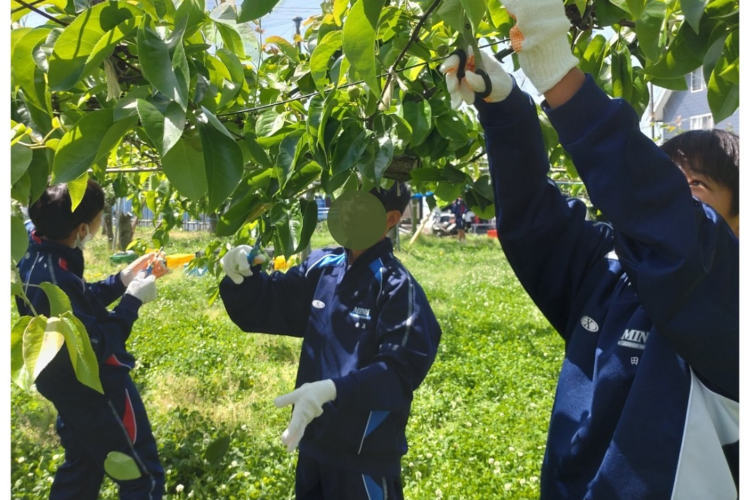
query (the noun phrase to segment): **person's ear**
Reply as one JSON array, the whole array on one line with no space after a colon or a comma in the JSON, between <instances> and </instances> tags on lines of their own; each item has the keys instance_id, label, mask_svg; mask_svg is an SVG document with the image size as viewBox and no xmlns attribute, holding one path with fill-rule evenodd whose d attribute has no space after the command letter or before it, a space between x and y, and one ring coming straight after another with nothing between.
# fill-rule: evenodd
<instances>
[{"instance_id":1,"label":"person's ear","mask_svg":"<svg viewBox=\"0 0 750 500\"><path fill-rule=\"evenodd\" d=\"M402 215L400 211L396 210L393 210L386 213L386 225L388 230L398 224L401 219Z\"/></svg>"}]
</instances>

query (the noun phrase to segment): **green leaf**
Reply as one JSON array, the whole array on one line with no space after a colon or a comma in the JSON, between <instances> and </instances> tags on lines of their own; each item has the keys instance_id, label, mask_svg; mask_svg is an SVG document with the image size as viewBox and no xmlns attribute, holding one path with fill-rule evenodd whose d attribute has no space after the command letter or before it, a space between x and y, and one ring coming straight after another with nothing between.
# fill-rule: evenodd
<instances>
[{"instance_id":1,"label":"green leaf","mask_svg":"<svg viewBox=\"0 0 750 500\"><path fill-rule=\"evenodd\" d=\"M295 171L284 187L282 193L282 197L287 199L295 197L302 191L319 178L323 170L321 166L315 162L310 162Z\"/></svg>"},{"instance_id":2,"label":"green leaf","mask_svg":"<svg viewBox=\"0 0 750 500\"><path fill-rule=\"evenodd\" d=\"M412 133L411 146L416 147L423 143L429 135L432 128L432 116L430 103L425 99L419 102L409 101L404 102L403 107L404 119L412 126Z\"/></svg>"},{"instance_id":3,"label":"green leaf","mask_svg":"<svg viewBox=\"0 0 750 500\"><path fill-rule=\"evenodd\" d=\"M709 0L681 0L680 3L685 19L696 33L700 33L700 26L703 15Z\"/></svg>"},{"instance_id":4,"label":"green leaf","mask_svg":"<svg viewBox=\"0 0 750 500\"><path fill-rule=\"evenodd\" d=\"M87 114L71 129L65 133L58 146L54 157L52 179L52 184L72 181L80 176L90 168L96 157L103 140L113 123L113 109L101 109Z\"/></svg>"},{"instance_id":5,"label":"green leaf","mask_svg":"<svg viewBox=\"0 0 750 500\"><path fill-rule=\"evenodd\" d=\"M184 24L185 28L184 36L188 38L198 31L205 20L205 5L204 0L183 0L175 13L174 23L176 27Z\"/></svg>"},{"instance_id":6,"label":"green leaf","mask_svg":"<svg viewBox=\"0 0 750 500\"><path fill-rule=\"evenodd\" d=\"M83 74L86 63L99 42L104 38L106 33L128 19L136 17L142 13L138 8L125 2L110 1L101 3L79 14L71 24L65 28L61 35L56 40L52 54L49 58L49 70L48 75L50 89L57 91L68 90L74 86L83 78Z\"/></svg>"},{"instance_id":7,"label":"green leaf","mask_svg":"<svg viewBox=\"0 0 750 500\"><path fill-rule=\"evenodd\" d=\"M238 185L242 177L243 165L244 161L241 149L235 140L225 134L226 130L222 131L214 124L219 121L209 112L204 109L202 114L198 115L198 128L202 144L208 191L208 204L206 209L209 213L215 211L227 198Z\"/></svg>"},{"instance_id":8,"label":"green leaf","mask_svg":"<svg viewBox=\"0 0 750 500\"><path fill-rule=\"evenodd\" d=\"M276 176L279 181L280 188L283 188L291 176L294 170L298 153L298 146L301 138L304 133L302 130L298 130L286 136L281 142L275 168Z\"/></svg>"},{"instance_id":9,"label":"green leaf","mask_svg":"<svg viewBox=\"0 0 750 500\"><path fill-rule=\"evenodd\" d=\"M468 138L466 125L457 114L449 114L440 116L435 120L436 126L441 136L450 140L462 143L462 144L466 142Z\"/></svg>"},{"instance_id":10,"label":"green leaf","mask_svg":"<svg viewBox=\"0 0 750 500\"><path fill-rule=\"evenodd\" d=\"M489 0L487 4L487 8L489 12L491 21L495 27L500 28L511 23L511 19L506 9L502 5L499 0Z\"/></svg>"},{"instance_id":11,"label":"green leaf","mask_svg":"<svg viewBox=\"0 0 750 500\"><path fill-rule=\"evenodd\" d=\"M246 131L245 134L245 141L248 147L248 149L253 160L257 165L268 168L273 166L274 162L269 157L266 151L266 149L259 145L253 133Z\"/></svg>"},{"instance_id":12,"label":"green leaf","mask_svg":"<svg viewBox=\"0 0 750 500\"><path fill-rule=\"evenodd\" d=\"M685 22L679 30L677 35L670 45L667 51L657 63L644 68L645 73L654 77L668 79L675 78L683 76L700 67L702 60L696 57L687 42L685 32L691 29Z\"/></svg>"},{"instance_id":13,"label":"green leaf","mask_svg":"<svg viewBox=\"0 0 750 500\"><path fill-rule=\"evenodd\" d=\"M71 199L71 210L75 210L83 199L87 186L88 176L88 172L84 172L82 175L75 179L67 182L67 186Z\"/></svg>"},{"instance_id":14,"label":"green leaf","mask_svg":"<svg viewBox=\"0 0 750 500\"><path fill-rule=\"evenodd\" d=\"M131 116L119 121L115 121L103 137L96 154L93 163L95 164L107 157L114 148L120 143L127 133L133 130L138 121L137 116Z\"/></svg>"},{"instance_id":15,"label":"green leaf","mask_svg":"<svg viewBox=\"0 0 750 500\"><path fill-rule=\"evenodd\" d=\"M463 7L472 27L473 32L476 33L479 31L479 25L484 15L486 8L486 4L485 0L460 0Z\"/></svg>"},{"instance_id":16,"label":"green leaf","mask_svg":"<svg viewBox=\"0 0 750 500\"><path fill-rule=\"evenodd\" d=\"M24 367L23 346L23 339L24 333L33 317L31 316L21 316L16 322L12 328L11 333L11 374L12 380L16 381L23 387L19 379Z\"/></svg>"},{"instance_id":17,"label":"green leaf","mask_svg":"<svg viewBox=\"0 0 750 500\"><path fill-rule=\"evenodd\" d=\"M137 40L139 60L143 74L150 83L168 98L178 102L183 110L187 110L189 74L187 70L187 64L181 39L175 40L176 46L173 57L170 57L169 45L155 33L150 16L144 15L139 27Z\"/></svg>"},{"instance_id":18,"label":"green leaf","mask_svg":"<svg viewBox=\"0 0 750 500\"><path fill-rule=\"evenodd\" d=\"M217 222L216 235L222 237L231 236L235 233L247 222L254 213L258 216L269 208L271 204L263 204L260 196L254 194L250 194L236 203L220 216ZM262 210L257 210L262 207Z\"/></svg>"},{"instance_id":19,"label":"green leaf","mask_svg":"<svg viewBox=\"0 0 750 500\"><path fill-rule=\"evenodd\" d=\"M194 149L189 141L182 137L162 159L162 167L169 181L181 194L194 201L198 201L206 194L208 187L203 153Z\"/></svg>"},{"instance_id":20,"label":"green leaf","mask_svg":"<svg viewBox=\"0 0 750 500\"><path fill-rule=\"evenodd\" d=\"M285 123L286 113L279 114L273 109L269 109L259 114L256 122L255 131L256 137L269 137L273 135L282 128L284 127Z\"/></svg>"},{"instance_id":21,"label":"green leaf","mask_svg":"<svg viewBox=\"0 0 750 500\"><path fill-rule=\"evenodd\" d=\"M24 221L19 217L11 216L11 257L15 262L19 262L24 256L28 247L28 233L24 224Z\"/></svg>"},{"instance_id":22,"label":"green leaf","mask_svg":"<svg viewBox=\"0 0 750 500\"><path fill-rule=\"evenodd\" d=\"M313 200L306 200L301 198L299 202L302 215L302 227L297 246L293 253L298 253L308 246L311 237L317 227L318 217L318 212L317 203Z\"/></svg>"},{"instance_id":23,"label":"green leaf","mask_svg":"<svg viewBox=\"0 0 750 500\"><path fill-rule=\"evenodd\" d=\"M394 146L390 137L384 137L379 139L373 166L374 182L376 186L381 186L382 177L384 173L390 165L393 159Z\"/></svg>"},{"instance_id":24,"label":"green leaf","mask_svg":"<svg viewBox=\"0 0 750 500\"><path fill-rule=\"evenodd\" d=\"M239 33L231 26L227 24L217 22L215 25L221 35L225 48L219 50L227 50L240 59L245 59L246 57L243 41Z\"/></svg>"},{"instance_id":25,"label":"green leaf","mask_svg":"<svg viewBox=\"0 0 750 500\"><path fill-rule=\"evenodd\" d=\"M641 15L643 11L646 0L626 0L628 8L627 10L631 13L633 19L638 19Z\"/></svg>"},{"instance_id":26,"label":"green leaf","mask_svg":"<svg viewBox=\"0 0 750 500\"><path fill-rule=\"evenodd\" d=\"M115 121L119 121L129 117L137 117L137 112L136 105L138 99L148 99L151 95L151 88L147 84L142 86L134 87L127 95L119 100L115 106L113 114Z\"/></svg>"},{"instance_id":27,"label":"green leaf","mask_svg":"<svg viewBox=\"0 0 750 500\"><path fill-rule=\"evenodd\" d=\"M11 146L11 185L15 184L26 172L32 160L33 154L32 150L28 147L18 143Z\"/></svg>"},{"instance_id":28,"label":"green leaf","mask_svg":"<svg viewBox=\"0 0 750 500\"><path fill-rule=\"evenodd\" d=\"M724 51L717 61L708 83L707 94L707 99L714 119L714 123L717 124L732 115L739 106L739 84L733 82L725 79L720 75L730 67L739 56L739 51L738 32L733 32L726 38Z\"/></svg>"},{"instance_id":29,"label":"green leaf","mask_svg":"<svg viewBox=\"0 0 750 500\"><path fill-rule=\"evenodd\" d=\"M77 380L88 387L102 394L104 393L99 376L99 364L90 342L90 338L84 325L77 317L73 315L72 310L62 314L55 326L58 331L64 336L69 356L75 372ZM48 324L54 321L57 318L51 318Z\"/></svg>"},{"instance_id":30,"label":"green leaf","mask_svg":"<svg viewBox=\"0 0 750 500\"><path fill-rule=\"evenodd\" d=\"M285 39L281 37L277 36L268 36L265 42L267 44L273 44L277 45L286 56L296 63L300 62L299 61L299 55L297 49L292 45Z\"/></svg>"},{"instance_id":31,"label":"green leaf","mask_svg":"<svg viewBox=\"0 0 750 500\"><path fill-rule=\"evenodd\" d=\"M141 20L141 16L137 16L126 20L122 22L113 29L105 34L95 45L87 59L81 74L80 78L90 75L107 57L111 56L116 46L121 43L126 39L136 35L138 26Z\"/></svg>"},{"instance_id":32,"label":"green leaf","mask_svg":"<svg viewBox=\"0 0 750 500\"><path fill-rule=\"evenodd\" d=\"M438 182L442 180L442 177L440 169L433 167L421 167L423 168L414 169L410 171L410 175L412 180L417 183Z\"/></svg>"},{"instance_id":33,"label":"green leaf","mask_svg":"<svg viewBox=\"0 0 750 500\"><path fill-rule=\"evenodd\" d=\"M31 375L32 380L36 380L39 374L51 361L60 350L64 342L64 336L55 329L57 318L53 318L49 320L43 316L38 316L31 320L23 336L23 353L24 363L28 371ZM49 322L52 322L51 327Z\"/></svg>"},{"instance_id":34,"label":"green leaf","mask_svg":"<svg viewBox=\"0 0 750 500\"><path fill-rule=\"evenodd\" d=\"M245 81L244 70L241 62L237 55L229 50L225 49L218 49L217 55L226 67L231 77L232 82L241 87L243 82Z\"/></svg>"},{"instance_id":35,"label":"green leaf","mask_svg":"<svg viewBox=\"0 0 750 500\"><path fill-rule=\"evenodd\" d=\"M327 73L328 75L328 68L332 55L342 47L342 31L333 31L326 34L324 38L316 46L310 58L310 65L311 75L317 89L323 91L328 82Z\"/></svg>"},{"instance_id":36,"label":"green leaf","mask_svg":"<svg viewBox=\"0 0 750 500\"><path fill-rule=\"evenodd\" d=\"M72 311L72 307L69 299L66 293L57 286L49 282L44 282L39 285L43 290L47 296L50 307L50 317L56 317L61 315L66 312Z\"/></svg>"},{"instance_id":37,"label":"green leaf","mask_svg":"<svg viewBox=\"0 0 750 500\"><path fill-rule=\"evenodd\" d=\"M163 149L161 153L162 157L167 154L176 144L182 136L186 121L186 115L184 110L176 102L170 102L167 107L166 113L164 116L164 135L162 145Z\"/></svg>"},{"instance_id":38,"label":"green leaf","mask_svg":"<svg viewBox=\"0 0 750 500\"><path fill-rule=\"evenodd\" d=\"M115 480L124 481L137 479L141 477L141 473L135 461L129 456L123 453L117 451L113 451L108 454L104 464L104 469L107 474Z\"/></svg>"},{"instance_id":39,"label":"green leaf","mask_svg":"<svg viewBox=\"0 0 750 500\"><path fill-rule=\"evenodd\" d=\"M352 168L360 158L367 146L368 140L368 130L363 130L351 125L342 135L337 142L335 151L331 162L332 172L332 176L336 176Z\"/></svg>"},{"instance_id":40,"label":"green leaf","mask_svg":"<svg viewBox=\"0 0 750 500\"><path fill-rule=\"evenodd\" d=\"M443 0L436 13L439 18L443 20L445 24L449 26L459 33L463 33L464 29L463 23L464 15L464 9L460 0Z\"/></svg>"},{"instance_id":41,"label":"green leaf","mask_svg":"<svg viewBox=\"0 0 750 500\"><path fill-rule=\"evenodd\" d=\"M662 27L663 27L667 10L667 4L660 1L652 1L647 4L642 15L636 22L636 31L639 42L639 46L648 59L654 61L658 60L661 55L663 48L663 43L661 40Z\"/></svg>"},{"instance_id":42,"label":"green leaf","mask_svg":"<svg viewBox=\"0 0 750 500\"><path fill-rule=\"evenodd\" d=\"M351 9L344 24L343 33L343 51L350 64L360 76L368 85L374 93L380 93L380 84L376 69L375 52L375 40L378 23L384 0L357 0Z\"/></svg>"},{"instance_id":43,"label":"green leaf","mask_svg":"<svg viewBox=\"0 0 750 500\"><path fill-rule=\"evenodd\" d=\"M334 0L333 5L333 10L332 15L333 13L334 20L337 26L342 26L342 17L344 13L345 13L349 3L349 0Z\"/></svg>"},{"instance_id":44,"label":"green leaf","mask_svg":"<svg viewBox=\"0 0 750 500\"><path fill-rule=\"evenodd\" d=\"M219 464L221 460L226 454L229 448L230 441L230 437L225 435L218 438L209 444L204 454L205 461L208 461L211 466L215 466Z\"/></svg>"},{"instance_id":45,"label":"green leaf","mask_svg":"<svg viewBox=\"0 0 750 500\"><path fill-rule=\"evenodd\" d=\"M631 100L633 85L633 80L632 67L630 59L630 53L626 46L622 45L612 54L612 68L611 66L612 75L613 97L621 97L628 101Z\"/></svg>"},{"instance_id":46,"label":"green leaf","mask_svg":"<svg viewBox=\"0 0 750 500\"><path fill-rule=\"evenodd\" d=\"M242 0L242 2L238 9L237 23L242 23L253 20L259 19L267 14L275 7L279 0Z\"/></svg>"},{"instance_id":47,"label":"green leaf","mask_svg":"<svg viewBox=\"0 0 750 500\"><path fill-rule=\"evenodd\" d=\"M40 95L37 91L36 73L41 71L37 66L32 56L33 52L37 46L45 41L51 30L49 27L39 27L25 34L13 47L11 59L11 67L16 83L23 89L26 100L30 102L42 110L47 111L46 101L44 94ZM42 91L44 91L44 85L42 85Z\"/></svg>"},{"instance_id":48,"label":"green leaf","mask_svg":"<svg viewBox=\"0 0 750 500\"><path fill-rule=\"evenodd\" d=\"M164 134L164 117L153 104L139 98L136 102L136 108L142 125L147 135L151 140L157 150L161 154Z\"/></svg>"},{"instance_id":49,"label":"green leaf","mask_svg":"<svg viewBox=\"0 0 750 500\"><path fill-rule=\"evenodd\" d=\"M688 89L686 78L684 77L680 77L672 79L667 79L653 78L649 81L654 84L653 85L665 88L670 90L681 91L687 91Z\"/></svg>"}]
</instances>

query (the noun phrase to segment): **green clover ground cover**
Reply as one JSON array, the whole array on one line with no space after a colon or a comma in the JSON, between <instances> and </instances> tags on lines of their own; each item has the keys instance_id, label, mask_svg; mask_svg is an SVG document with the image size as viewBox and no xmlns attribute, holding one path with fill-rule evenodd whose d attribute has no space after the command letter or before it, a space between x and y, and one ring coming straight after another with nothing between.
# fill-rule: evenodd
<instances>
[{"instance_id":1,"label":"green clover ground cover","mask_svg":"<svg viewBox=\"0 0 750 500\"><path fill-rule=\"evenodd\" d=\"M538 480L555 383L562 357L562 342L526 295L508 265L496 240L470 236L466 245L460 247L455 241L423 237L411 248L396 253L425 290L444 332L439 353L430 373L416 394L407 435L411 448L403 460L403 478L406 498L411 500L454 499L537 499ZM166 475L167 499L293 499L295 455L285 453L279 438L289 420L289 411L274 408L273 397L292 390L301 340L243 333L228 319L219 300L209 307L206 298L211 278L186 277L180 269L159 281L159 299L143 307L128 344L138 361L133 377L141 392L155 432ZM38 394L26 394L13 385L11 392L12 411L11 498L36 500L47 497L55 469L63 462L63 452L54 430L55 409ZM99 236L87 248L87 280L94 281L116 271L104 238ZM164 249L168 254L201 251L211 238L207 234L174 232L172 242ZM314 249L332 243L328 232L319 231L313 237ZM105 479L101 499L116 499L116 485Z\"/></svg>"}]
</instances>

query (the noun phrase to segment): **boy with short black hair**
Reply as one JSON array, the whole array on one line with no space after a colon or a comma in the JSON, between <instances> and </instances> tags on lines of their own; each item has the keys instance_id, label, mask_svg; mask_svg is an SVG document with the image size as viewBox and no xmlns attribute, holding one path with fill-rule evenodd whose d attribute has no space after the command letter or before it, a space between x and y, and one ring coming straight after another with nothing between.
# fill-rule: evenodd
<instances>
[{"instance_id":1,"label":"boy with short black hair","mask_svg":"<svg viewBox=\"0 0 750 500\"><path fill-rule=\"evenodd\" d=\"M578 69L568 42L569 23L561 0L501 0L517 23L511 30L511 42L526 76L546 98L542 106L571 157L594 204L613 225L586 221L587 206L579 199L566 199L547 176L550 167L535 104L491 56L484 57L486 80L468 68L464 79L458 80L460 60L454 55L442 66L455 104L466 99L477 107L484 132L495 201L498 235L508 261L525 289L565 342L565 355L560 372L541 472L541 500L737 500L739 485L739 255L737 203L738 149L732 137L722 137L710 147L687 135L664 148L685 169L684 174L654 142L640 132L640 119L626 100L610 98ZM709 164L717 158L725 158L726 177ZM695 178L695 172L708 172L716 187Z\"/></svg>"},{"instance_id":2,"label":"boy with short black hair","mask_svg":"<svg viewBox=\"0 0 750 500\"><path fill-rule=\"evenodd\" d=\"M245 331L303 337L295 391L276 399L277 406L294 405L291 422L281 438L289 451L300 448L296 472L296 500L336 500L401 499L400 460L407 450L405 431L414 392L423 380L435 358L441 331L422 288L394 255L391 240L384 235L397 224L410 199L406 184L394 184L392 188L372 193L383 204L386 219L385 230L378 242L366 249L352 250L341 247L314 251L302 265L269 276L246 262L252 248L243 246L230 250L221 261L227 275L220 285L221 296L230 318Z\"/></svg>"},{"instance_id":3,"label":"boy with short black hair","mask_svg":"<svg viewBox=\"0 0 750 500\"><path fill-rule=\"evenodd\" d=\"M666 141L660 148L684 171L693 195L706 203L719 213L735 234L739 237L739 137L733 133L725 130L713 129L709 130L695 130L682 133Z\"/></svg>"}]
</instances>

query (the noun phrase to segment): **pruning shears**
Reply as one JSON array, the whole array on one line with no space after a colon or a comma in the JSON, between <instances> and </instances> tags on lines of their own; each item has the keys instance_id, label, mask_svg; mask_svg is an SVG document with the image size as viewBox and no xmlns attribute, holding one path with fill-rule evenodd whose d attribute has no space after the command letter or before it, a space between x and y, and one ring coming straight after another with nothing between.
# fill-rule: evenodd
<instances>
[{"instance_id":1,"label":"pruning shears","mask_svg":"<svg viewBox=\"0 0 750 500\"><path fill-rule=\"evenodd\" d=\"M163 249L163 245L159 250L154 256L151 260L149 264L146 269L142 270L142 272L144 272L146 277L150 276L152 274L154 265L157 260Z\"/></svg>"}]
</instances>

